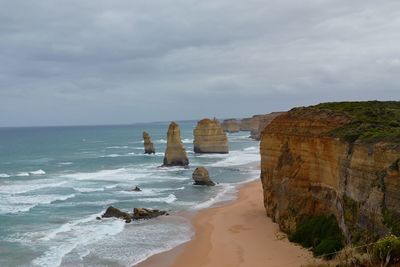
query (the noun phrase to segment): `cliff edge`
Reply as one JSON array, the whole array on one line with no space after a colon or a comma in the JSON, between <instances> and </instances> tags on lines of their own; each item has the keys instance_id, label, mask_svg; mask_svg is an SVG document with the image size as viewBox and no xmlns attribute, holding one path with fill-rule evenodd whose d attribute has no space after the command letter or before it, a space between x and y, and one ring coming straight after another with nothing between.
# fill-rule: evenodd
<instances>
[{"instance_id":1,"label":"cliff edge","mask_svg":"<svg viewBox=\"0 0 400 267\"><path fill-rule=\"evenodd\" d=\"M305 217L323 214L333 214L342 230L347 242L357 242L368 239L374 239L389 233L400 235L400 102L371 102L349 102L327 103L304 108L296 108L275 118L262 132L260 148L261 158L261 177L264 193L264 203L268 216L278 223L283 231L292 233Z\"/></svg>"}]
</instances>

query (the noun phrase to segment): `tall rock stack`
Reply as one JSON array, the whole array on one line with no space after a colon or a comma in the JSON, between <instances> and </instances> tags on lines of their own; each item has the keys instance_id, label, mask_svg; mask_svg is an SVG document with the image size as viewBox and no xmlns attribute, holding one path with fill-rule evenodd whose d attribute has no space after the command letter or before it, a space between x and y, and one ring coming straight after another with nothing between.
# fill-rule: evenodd
<instances>
[{"instance_id":1,"label":"tall rock stack","mask_svg":"<svg viewBox=\"0 0 400 267\"><path fill-rule=\"evenodd\" d=\"M149 134L147 132L143 132L144 146L144 150L145 152L143 153L148 154L154 154L155 152L154 145L151 141Z\"/></svg>"},{"instance_id":2,"label":"tall rock stack","mask_svg":"<svg viewBox=\"0 0 400 267\"><path fill-rule=\"evenodd\" d=\"M167 147L165 153L163 166L187 166L189 163L188 157L186 153L185 149L181 140L180 133L180 129L178 124L174 122L170 123L167 135Z\"/></svg>"},{"instance_id":3,"label":"tall rock stack","mask_svg":"<svg viewBox=\"0 0 400 267\"><path fill-rule=\"evenodd\" d=\"M194 131L194 153L228 153L229 151L228 144L228 140L226 135L220 123L216 119L212 120L208 119L203 119L197 123L197 125Z\"/></svg>"}]
</instances>

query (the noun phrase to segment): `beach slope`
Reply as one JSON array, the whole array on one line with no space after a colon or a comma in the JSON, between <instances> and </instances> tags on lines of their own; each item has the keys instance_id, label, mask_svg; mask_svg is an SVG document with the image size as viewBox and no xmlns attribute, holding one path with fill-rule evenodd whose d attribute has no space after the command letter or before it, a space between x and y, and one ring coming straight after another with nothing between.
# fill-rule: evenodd
<instances>
[{"instance_id":1,"label":"beach slope","mask_svg":"<svg viewBox=\"0 0 400 267\"><path fill-rule=\"evenodd\" d=\"M280 231L278 225L272 222L270 218L266 216L263 200L261 181L255 181L243 186L239 191L237 200L229 204L204 210L195 215L192 222L196 232L195 238L191 241L170 251L153 256L137 266L144 267L173 266L171 267L231 267L235 266L264 267L285 267L305 265L314 261L310 252L288 241Z\"/></svg>"}]
</instances>

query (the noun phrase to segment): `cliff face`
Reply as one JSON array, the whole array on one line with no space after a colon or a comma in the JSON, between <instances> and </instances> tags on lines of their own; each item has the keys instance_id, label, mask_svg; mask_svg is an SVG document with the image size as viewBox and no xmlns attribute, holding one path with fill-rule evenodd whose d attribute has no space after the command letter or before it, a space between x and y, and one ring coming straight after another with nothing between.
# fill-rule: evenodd
<instances>
[{"instance_id":1,"label":"cliff face","mask_svg":"<svg viewBox=\"0 0 400 267\"><path fill-rule=\"evenodd\" d=\"M145 155L146 154L154 154L155 152L154 145L151 141L150 136L147 132L143 132L144 146Z\"/></svg>"},{"instance_id":2,"label":"cliff face","mask_svg":"<svg viewBox=\"0 0 400 267\"><path fill-rule=\"evenodd\" d=\"M189 162L185 149L181 140L180 133L180 129L177 123L173 122L169 125L169 126L167 134L167 145L164 158L164 166L186 166L190 163Z\"/></svg>"},{"instance_id":3,"label":"cliff face","mask_svg":"<svg viewBox=\"0 0 400 267\"><path fill-rule=\"evenodd\" d=\"M220 124L217 120L204 119L199 121L193 133L194 135L194 153L229 153L228 145L228 141L227 137L222 128Z\"/></svg>"},{"instance_id":4,"label":"cliff face","mask_svg":"<svg viewBox=\"0 0 400 267\"><path fill-rule=\"evenodd\" d=\"M232 133L242 131L250 131L250 137L256 140L260 140L260 136L263 129L276 117L284 113L285 112L272 112L272 113L260 115L254 115L253 117L240 119L227 119L222 122L222 127L225 132Z\"/></svg>"},{"instance_id":5,"label":"cliff face","mask_svg":"<svg viewBox=\"0 0 400 267\"><path fill-rule=\"evenodd\" d=\"M330 136L329 132L350 122L352 118L341 112L303 108L293 110L277 117L265 128L261 135L260 151L261 155L261 176L264 192L264 204L268 215L278 222L283 231L292 232L303 216L329 213L335 215L341 228L349 241L356 239L362 232L373 233L383 235L395 227L391 222L391 218L400 218L400 177L399 170L400 148L392 144L384 143L367 144L359 143L348 143Z\"/></svg>"},{"instance_id":6,"label":"cliff face","mask_svg":"<svg viewBox=\"0 0 400 267\"><path fill-rule=\"evenodd\" d=\"M241 131L240 130L240 128L238 120L234 119L227 119L223 121L221 125L224 131L229 133L233 133Z\"/></svg>"},{"instance_id":7,"label":"cliff face","mask_svg":"<svg viewBox=\"0 0 400 267\"><path fill-rule=\"evenodd\" d=\"M257 122L253 122L253 123L253 127L251 128L250 129L250 137L256 140L260 140L261 136L261 132L263 131L265 127L271 123L273 119L280 115L284 114L284 112L273 112L268 114L262 115L258 115L254 117L253 116L253 121L255 120Z\"/></svg>"}]
</instances>

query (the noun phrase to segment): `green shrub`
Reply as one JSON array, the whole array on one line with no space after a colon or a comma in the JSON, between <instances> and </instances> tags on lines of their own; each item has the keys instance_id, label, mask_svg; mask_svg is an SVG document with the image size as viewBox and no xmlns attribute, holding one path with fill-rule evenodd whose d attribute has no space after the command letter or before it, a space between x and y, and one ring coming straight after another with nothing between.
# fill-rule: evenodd
<instances>
[{"instance_id":1,"label":"green shrub","mask_svg":"<svg viewBox=\"0 0 400 267\"><path fill-rule=\"evenodd\" d=\"M383 238L379 239L376 243L373 248L373 256L375 260L382 262L386 262L388 259L390 263L392 263L399 262L400 258L400 238L394 235L390 235Z\"/></svg>"},{"instance_id":2,"label":"green shrub","mask_svg":"<svg viewBox=\"0 0 400 267\"><path fill-rule=\"evenodd\" d=\"M307 248L312 248L313 252L315 256L319 256L339 251L343 246L344 240L343 235L337 223L336 218L332 215L329 216L325 215L319 215L304 219L298 226L296 230L288 237L290 241L298 243ZM330 258L335 255L329 255L325 258Z\"/></svg>"},{"instance_id":3,"label":"green shrub","mask_svg":"<svg viewBox=\"0 0 400 267\"><path fill-rule=\"evenodd\" d=\"M400 101L366 101L364 102L340 102L322 103L311 107L322 110L331 110L346 113L351 118L351 122L343 126L333 130L330 134L351 143L357 140L366 143L375 143L380 141L395 142L395 143L400 142Z\"/></svg>"}]
</instances>

